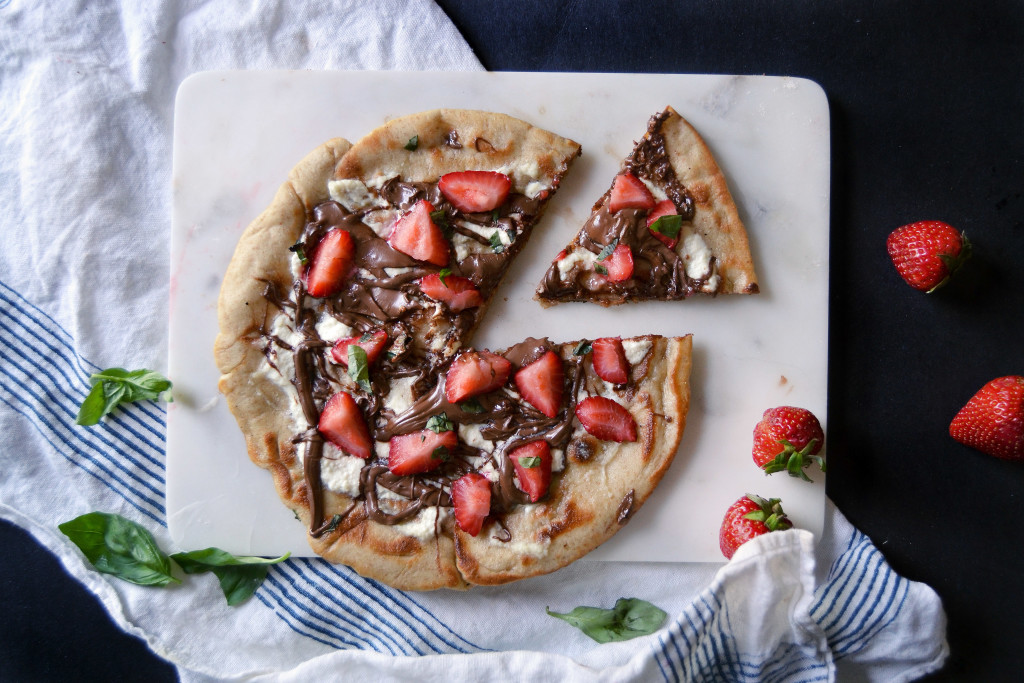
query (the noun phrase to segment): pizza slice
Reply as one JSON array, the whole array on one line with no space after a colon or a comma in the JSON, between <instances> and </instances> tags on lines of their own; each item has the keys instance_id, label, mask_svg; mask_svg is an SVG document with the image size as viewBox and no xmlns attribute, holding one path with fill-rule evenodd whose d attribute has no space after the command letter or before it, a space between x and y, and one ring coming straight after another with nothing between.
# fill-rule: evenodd
<instances>
[{"instance_id":1,"label":"pizza slice","mask_svg":"<svg viewBox=\"0 0 1024 683\"><path fill-rule=\"evenodd\" d=\"M590 217L570 244L556 257L537 290L536 298L545 306L572 301L590 301L606 306L641 300L680 300L698 292L713 295L731 293L753 294L759 291L746 233L722 173L705 143L695 129L670 106L650 119L646 133L626 158L608 191L595 204Z\"/></svg>"}]
</instances>

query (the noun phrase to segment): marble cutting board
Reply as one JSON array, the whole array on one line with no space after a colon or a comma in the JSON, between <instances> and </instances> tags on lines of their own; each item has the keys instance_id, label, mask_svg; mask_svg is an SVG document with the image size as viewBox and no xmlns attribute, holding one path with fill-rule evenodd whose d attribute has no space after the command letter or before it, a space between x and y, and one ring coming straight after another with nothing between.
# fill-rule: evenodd
<instances>
[{"instance_id":1,"label":"marble cutting board","mask_svg":"<svg viewBox=\"0 0 1024 683\"><path fill-rule=\"evenodd\" d=\"M826 424L830 131L827 99L818 84L798 78L750 76L445 72L205 72L186 79L177 95L174 126L169 373L175 384L175 401L168 410L167 517L171 536L184 550L216 546L235 553L311 555L303 527L277 499L269 474L249 462L243 439L216 386L219 375L211 354L217 330L216 303L222 276L244 227L265 208L293 165L322 142L337 135L354 141L390 118L438 107L482 109L508 113L580 142L584 150L506 279L473 342L477 348L502 348L531 335L556 341L637 334L695 335L691 407L679 453L660 485L625 528L586 559L632 561L719 562L718 528L726 507L746 492L780 497L796 525L820 534L824 520L825 475L812 471L813 485L780 474L766 478L751 462L752 429L766 408L789 404L809 408ZM532 300L533 291L556 253L572 238L646 126L649 116L671 104L701 132L723 169L747 229L762 292L755 296L694 297L684 302L652 302L605 309L589 305L563 305L544 310Z\"/></svg>"}]
</instances>

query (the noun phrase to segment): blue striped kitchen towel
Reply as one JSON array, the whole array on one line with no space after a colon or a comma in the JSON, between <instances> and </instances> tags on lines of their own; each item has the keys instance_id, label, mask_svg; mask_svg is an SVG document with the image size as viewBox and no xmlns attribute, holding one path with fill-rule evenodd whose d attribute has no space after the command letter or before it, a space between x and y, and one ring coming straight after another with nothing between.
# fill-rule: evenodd
<instances>
[{"instance_id":1,"label":"blue striped kitchen towel","mask_svg":"<svg viewBox=\"0 0 1024 683\"><path fill-rule=\"evenodd\" d=\"M316 559L294 559L273 567L255 597L238 607L227 607L216 581L207 575L164 590L141 588L95 572L56 525L92 509L121 514L150 528L162 548L175 553L165 522L165 407L155 403L134 404L87 430L73 424L91 373L103 366L166 369L171 155L174 93L182 80L195 71L222 69L481 69L480 64L443 13L430 0L347 0L281 4L273 0L35 3L0 1L0 44L3 49L0 147L0 377L0 515L26 529L103 602L115 622L178 666L182 680L484 680L731 681L904 680L938 668L946 656L944 613L934 591L895 575L875 547L832 508L822 540L798 530L773 534L744 546L729 564L670 565L579 562L551 575L487 590L407 594ZM610 604L622 596L646 598L669 612L667 623L651 636L600 646L544 611Z\"/></svg>"}]
</instances>

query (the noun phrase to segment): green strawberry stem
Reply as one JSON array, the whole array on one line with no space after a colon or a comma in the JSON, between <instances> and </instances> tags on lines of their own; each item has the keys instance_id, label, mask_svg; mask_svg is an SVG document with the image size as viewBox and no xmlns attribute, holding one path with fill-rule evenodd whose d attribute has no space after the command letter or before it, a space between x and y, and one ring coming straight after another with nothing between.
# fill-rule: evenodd
<instances>
[{"instance_id":1,"label":"green strawberry stem","mask_svg":"<svg viewBox=\"0 0 1024 683\"><path fill-rule=\"evenodd\" d=\"M948 283L952 276L972 255L972 245L965 234L961 233L961 239L962 243L960 251L956 256L945 254L938 254L938 258L942 261L948 271L946 276L932 288L928 289L926 293L931 293L942 287Z\"/></svg>"},{"instance_id":2,"label":"green strawberry stem","mask_svg":"<svg viewBox=\"0 0 1024 683\"><path fill-rule=\"evenodd\" d=\"M794 445L787 440L783 439L778 441L785 447L773 460L765 464L762 468L767 475L785 471L791 476L810 482L812 481L803 470L810 466L812 462L817 463L822 472L827 472L825 461L823 457L812 454L818 440L813 438L803 449L798 451Z\"/></svg>"}]
</instances>

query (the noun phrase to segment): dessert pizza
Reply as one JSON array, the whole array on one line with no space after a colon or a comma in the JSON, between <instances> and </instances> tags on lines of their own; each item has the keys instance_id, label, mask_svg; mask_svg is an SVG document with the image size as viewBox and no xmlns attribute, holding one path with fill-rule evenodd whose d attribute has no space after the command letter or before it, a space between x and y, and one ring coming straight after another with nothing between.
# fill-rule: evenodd
<instances>
[{"instance_id":1,"label":"dessert pizza","mask_svg":"<svg viewBox=\"0 0 1024 683\"><path fill-rule=\"evenodd\" d=\"M606 306L640 300L679 300L698 292L713 295L724 293L755 293L759 291L745 230L723 176L708 147L693 127L670 107L651 118L646 133L623 162L609 190L594 205L591 216L570 244L555 259L539 286L536 297L544 305L570 301L592 301Z\"/></svg>"},{"instance_id":2,"label":"dessert pizza","mask_svg":"<svg viewBox=\"0 0 1024 683\"><path fill-rule=\"evenodd\" d=\"M353 145L336 138L314 151L294 169L268 209L244 232L225 277L219 304L220 331L215 349L223 393L247 440L250 458L271 473L279 496L306 525L315 552L398 588L419 590L499 583L550 572L580 557L612 535L648 496L675 454L684 426L689 397L690 339L653 336L558 344L532 338L497 353L465 347L497 285L579 152L578 144L502 114L440 109L393 120Z\"/></svg>"}]
</instances>

